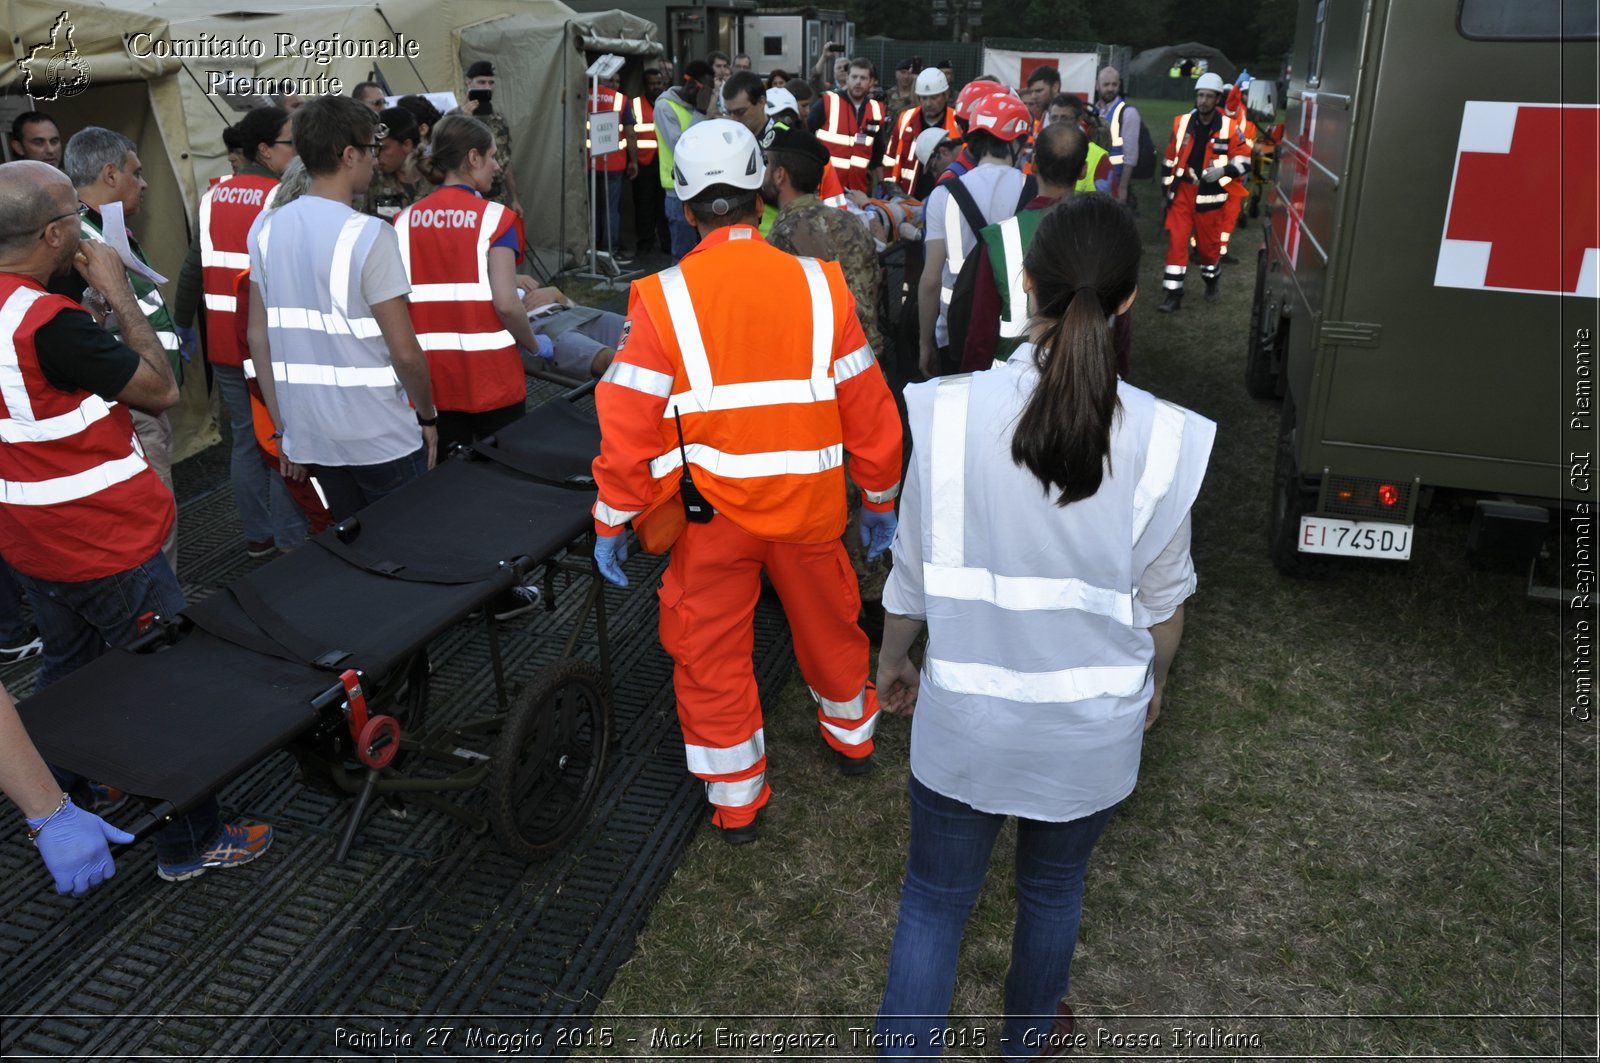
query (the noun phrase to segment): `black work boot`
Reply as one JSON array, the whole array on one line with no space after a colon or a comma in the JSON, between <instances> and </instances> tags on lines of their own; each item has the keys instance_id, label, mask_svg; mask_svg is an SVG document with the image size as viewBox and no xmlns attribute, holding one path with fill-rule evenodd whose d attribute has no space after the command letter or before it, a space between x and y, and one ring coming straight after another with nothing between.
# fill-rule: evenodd
<instances>
[{"instance_id":1,"label":"black work boot","mask_svg":"<svg viewBox=\"0 0 1600 1063\"><path fill-rule=\"evenodd\" d=\"M1168 290L1162 302L1158 308L1158 312L1169 313L1180 310L1183 294L1181 290Z\"/></svg>"},{"instance_id":2,"label":"black work boot","mask_svg":"<svg viewBox=\"0 0 1600 1063\"><path fill-rule=\"evenodd\" d=\"M1218 288L1218 278L1212 277L1204 277L1205 289L1205 301L1209 303L1215 303L1219 297Z\"/></svg>"}]
</instances>

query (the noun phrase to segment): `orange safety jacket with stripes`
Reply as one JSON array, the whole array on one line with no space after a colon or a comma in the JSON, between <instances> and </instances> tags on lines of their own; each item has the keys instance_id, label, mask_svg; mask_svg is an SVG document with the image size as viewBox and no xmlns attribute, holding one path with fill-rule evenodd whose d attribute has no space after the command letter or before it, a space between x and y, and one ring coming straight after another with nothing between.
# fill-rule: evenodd
<instances>
[{"instance_id":1,"label":"orange safety jacket with stripes","mask_svg":"<svg viewBox=\"0 0 1600 1063\"><path fill-rule=\"evenodd\" d=\"M654 108L650 101L642 96L631 97L631 104L633 120L632 134L639 164L643 167L655 163L658 144L653 117Z\"/></svg>"},{"instance_id":2,"label":"orange safety jacket with stripes","mask_svg":"<svg viewBox=\"0 0 1600 1063\"><path fill-rule=\"evenodd\" d=\"M527 386L517 344L495 311L489 278L489 252L493 243L515 227L517 212L458 186L445 186L407 208L396 217L395 229L410 285L409 311L420 345L428 360L434 405L441 410L474 413L497 409L524 400Z\"/></svg>"},{"instance_id":3,"label":"orange safety jacket with stripes","mask_svg":"<svg viewBox=\"0 0 1600 1063\"><path fill-rule=\"evenodd\" d=\"M898 117L883 158L885 179L895 181L907 195L912 194L921 168L921 163L914 150L915 139L925 130L933 127L928 125L919 106L902 112ZM962 133L955 120L953 107L946 106L942 125L951 140L961 140Z\"/></svg>"},{"instance_id":4,"label":"orange safety jacket with stripes","mask_svg":"<svg viewBox=\"0 0 1600 1063\"><path fill-rule=\"evenodd\" d=\"M628 97L607 86L599 86L598 95L590 94L587 101L589 114L611 111L621 115L628 109ZM595 172L606 173L624 172L627 163L626 146L628 133L622 128L619 132L619 150L589 160ZM590 149L590 122L586 119L585 136L585 146L586 154Z\"/></svg>"},{"instance_id":5,"label":"orange safety jacket with stripes","mask_svg":"<svg viewBox=\"0 0 1600 1063\"><path fill-rule=\"evenodd\" d=\"M246 173L221 179L205 193L200 202L198 224L204 301L208 317L206 334L207 358L215 365L240 367L248 360L249 354L235 339L234 316L238 310L234 293L234 279L239 270L249 268L247 236L256 218L269 204L279 181L275 178Z\"/></svg>"},{"instance_id":6,"label":"orange safety jacket with stripes","mask_svg":"<svg viewBox=\"0 0 1600 1063\"><path fill-rule=\"evenodd\" d=\"M599 495L594 510L597 533L610 536L631 520L637 528L666 506L681 507L678 490L685 453L697 488L716 510L751 536L775 542L819 543L840 537L846 525L844 456L867 509L888 511L901 487L901 427L894 401L860 326L839 264L789 255L767 244L750 225L734 225L711 232L677 266L634 282L623 340L595 395L602 432L601 453L592 465ZM752 301L748 280L762 277L762 296ZM674 413L681 417L683 447L679 443Z\"/></svg>"},{"instance_id":7,"label":"orange safety jacket with stripes","mask_svg":"<svg viewBox=\"0 0 1600 1063\"><path fill-rule=\"evenodd\" d=\"M866 191L870 182L868 171L871 162L875 138L885 119L883 103L873 99L866 100L858 123L855 105L842 93L836 91L823 94L823 122L815 133L829 153L832 166L845 188Z\"/></svg>"},{"instance_id":8,"label":"orange safety jacket with stripes","mask_svg":"<svg viewBox=\"0 0 1600 1063\"><path fill-rule=\"evenodd\" d=\"M1175 185L1180 182L1197 183L1195 208L1199 213L1217 209L1227 202L1232 194L1228 186L1240 181L1248 172L1251 159L1250 149L1243 139L1239 123L1218 110L1216 129L1206 142L1202 163L1197 170L1190 170L1188 162L1193 147L1191 126L1197 112L1193 111L1173 117L1173 135L1167 145L1164 158L1163 188L1168 197L1176 193ZM1224 166L1226 172L1216 181L1203 181L1202 174L1217 165Z\"/></svg>"},{"instance_id":9,"label":"orange safety jacket with stripes","mask_svg":"<svg viewBox=\"0 0 1600 1063\"><path fill-rule=\"evenodd\" d=\"M174 498L145 459L127 406L83 389L62 389L51 383L38 362L36 332L64 312L84 310L70 298L46 292L32 277L0 272L0 553L16 570L39 579L71 583L100 579L137 567L157 556L175 519Z\"/></svg>"}]
</instances>

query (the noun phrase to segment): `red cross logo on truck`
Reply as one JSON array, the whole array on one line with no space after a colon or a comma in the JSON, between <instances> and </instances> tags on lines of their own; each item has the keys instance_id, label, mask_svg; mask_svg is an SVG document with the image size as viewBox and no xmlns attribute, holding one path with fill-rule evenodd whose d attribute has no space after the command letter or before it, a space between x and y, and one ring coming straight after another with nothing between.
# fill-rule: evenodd
<instances>
[{"instance_id":1,"label":"red cross logo on truck","mask_svg":"<svg viewBox=\"0 0 1600 1063\"><path fill-rule=\"evenodd\" d=\"M1287 208L1288 222L1285 229L1285 250L1292 267L1297 266L1302 233L1305 227L1304 212L1310 175L1318 96L1312 92L1303 93L1298 136L1291 146L1294 152L1293 179Z\"/></svg>"},{"instance_id":2,"label":"red cross logo on truck","mask_svg":"<svg viewBox=\"0 0 1600 1063\"><path fill-rule=\"evenodd\" d=\"M1464 107L1447 216L1435 273L1435 286L1600 298L1600 106L1467 101Z\"/></svg>"}]
</instances>

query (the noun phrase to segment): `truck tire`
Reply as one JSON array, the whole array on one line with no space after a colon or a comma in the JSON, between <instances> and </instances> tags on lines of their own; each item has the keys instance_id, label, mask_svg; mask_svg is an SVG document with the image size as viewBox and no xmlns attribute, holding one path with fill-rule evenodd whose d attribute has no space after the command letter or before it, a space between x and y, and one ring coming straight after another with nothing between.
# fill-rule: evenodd
<instances>
[{"instance_id":1,"label":"truck tire","mask_svg":"<svg viewBox=\"0 0 1600 1063\"><path fill-rule=\"evenodd\" d=\"M1292 399L1286 396L1282 406L1269 514L1268 553L1273 565L1284 576L1300 579L1328 578L1331 573L1326 556L1301 553L1296 549L1301 517L1313 511L1316 504L1316 488L1306 486L1299 469L1295 453L1297 418Z\"/></svg>"},{"instance_id":2,"label":"truck tire","mask_svg":"<svg viewBox=\"0 0 1600 1063\"><path fill-rule=\"evenodd\" d=\"M1255 288L1250 319L1245 372L1245 387L1252 398L1269 400L1277 397L1278 375L1273 363L1276 347L1276 326L1270 334L1266 332L1266 249L1264 245L1258 252Z\"/></svg>"}]
</instances>

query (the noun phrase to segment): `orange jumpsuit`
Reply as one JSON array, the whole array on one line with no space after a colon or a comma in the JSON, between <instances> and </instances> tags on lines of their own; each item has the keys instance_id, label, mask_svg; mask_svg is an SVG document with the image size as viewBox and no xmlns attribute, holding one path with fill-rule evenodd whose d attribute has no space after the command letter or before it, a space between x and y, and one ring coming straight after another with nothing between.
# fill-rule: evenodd
<instances>
[{"instance_id":1,"label":"orange jumpsuit","mask_svg":"<svg viewBox=\"0 0 1600 1063\"><path fill-rule=\"evenodd\" d=\"M1217 278L1224 230L1232 224L1236 211L1228 209L1232 197L1228 186L1240 183L1249 169L1250 155L1237 122L1217 110L1202 147L1195 147L1197 110L1174 117L1172 134L1165 151L1163 185L1170 199L1165 223L1170 241L1162 287L1167 291L1182 291L1189 258L1191 231L1204 278ZM1216 181L1203 181L1201 174L1218 165L1225 167L1225 173ZM1192 156L1198 151L1198 163Z\"/></svg>"},{"instance_id":2,"label":"orange jumpsuit","mask_svg":"<svg viewBox=\"0 0 1600 1063\"><path fill-rule=\"evenodd\" d=\"M816 700L823 739L852 759L869 756L879 703L868 677L868 639L856 624L860 605L855 576L840 540L846 524L845 457L867 508L889 510L900 487L901 426L893 399L858 322L838 264L794 257L771 247L747 224L711 232L678 266L633 283L625 339L595 393L603 444L595 463L597 532L613 535L630 520L648 544L654 528L683 524L679 488L685 451L696 487L717 512L709 523L683 525L671 544L670 563L659 592L661 642L675 662L674 684L689 770L704 780L717 827L734 828L751 822L769 797L761 711L753 669L753 617L764 569L777 590L792 629L799 667ZM680 448L673 412L681 416L684 448Z\"/></svg>"}]
</instances>

